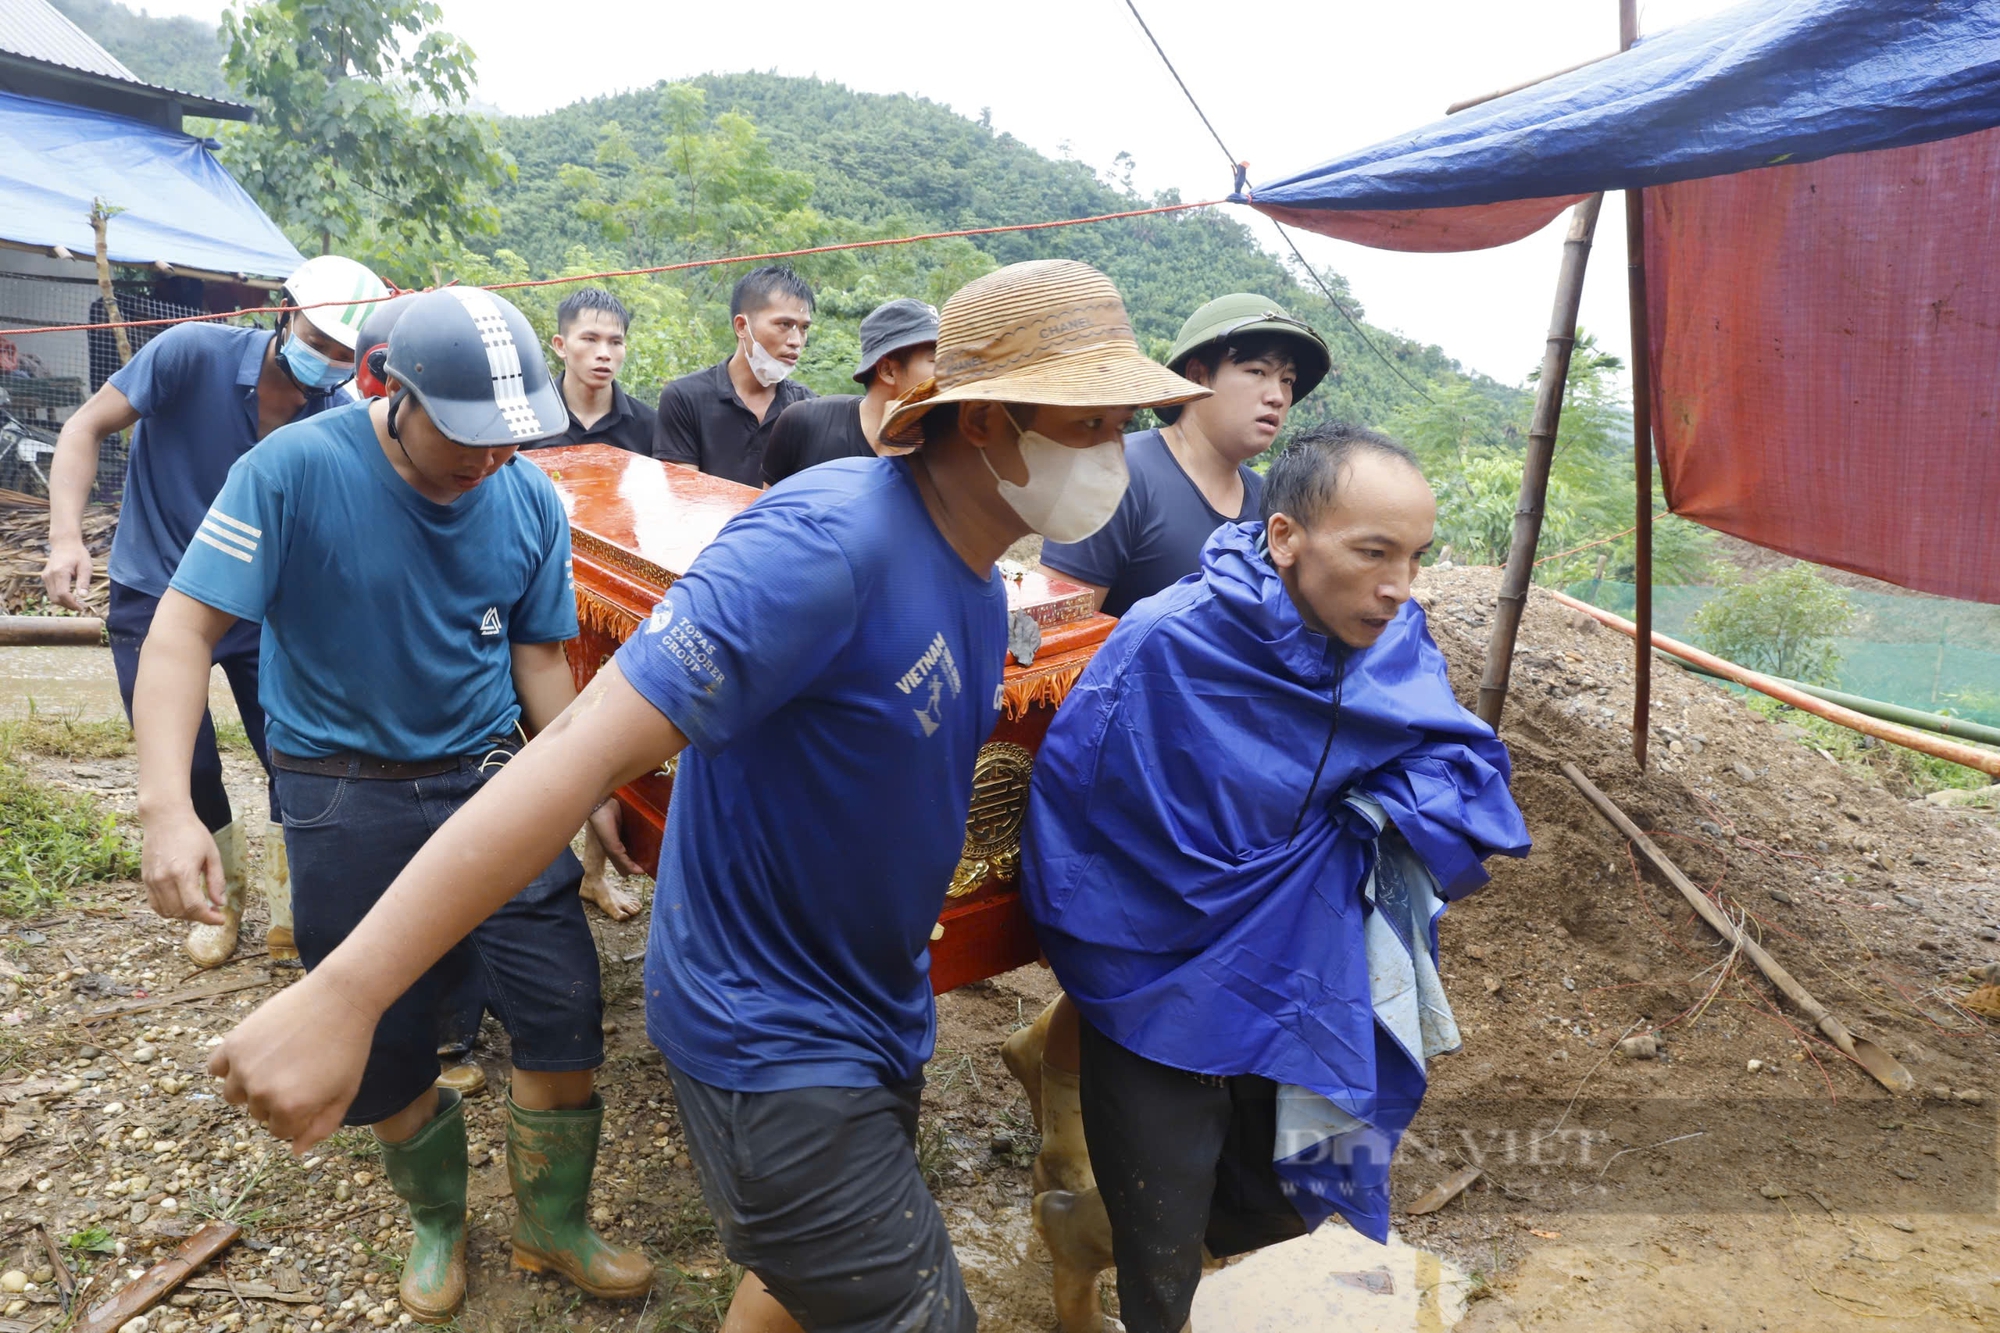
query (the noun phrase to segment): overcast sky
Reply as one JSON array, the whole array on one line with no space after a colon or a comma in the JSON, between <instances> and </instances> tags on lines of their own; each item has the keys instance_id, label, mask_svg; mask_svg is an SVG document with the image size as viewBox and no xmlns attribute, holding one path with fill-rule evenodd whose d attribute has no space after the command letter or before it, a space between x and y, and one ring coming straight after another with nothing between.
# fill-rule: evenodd
<instances>
[{"instance_id":1,"label":"overcast sky","mask_svg":"<svg viewBox=\"0 0 2000 1333\"><path fill-rule=\"evenodd\" d=\"M1135 184L1144 192L1177 187L1185 199L1217 198L1230 190L1230 170L1120 0L1015 0L1007 4L859 4L772 0L753 5L604 0L572 8L515 0L443 0L446 26L470 43L480 59L480 100L509 113L535 113L587 97L702 73L754 69L827 78L861 91L918 94L973 117L990 107L994 126L1051 155L1063 151L1102 170L1122 151L1136 159ZM1451 102L1607 53L1617 46L1617 0L1310 0L1285 6L1138 0L1141 11L1231 149L1251 163L1252 181L1272 179L1429 122ZM1565 222L1559 220L1533 238L1497 250L1460 255L1404 255L1295 232L1310 259L1346 274L1372 322L1442 347L1469 367L1517 384L1541 358ZM1583 303L1582 322L1622 357L1628 350L1622 206L1607 199ZM1641 30L1655 32L1725 7L1729 0L1641 0ZM224 6L214 0L144 0L151 12L215 17ZM1279 247L1267 219L1234 209L1268 248Z\"/></svg>"}]
</instances>

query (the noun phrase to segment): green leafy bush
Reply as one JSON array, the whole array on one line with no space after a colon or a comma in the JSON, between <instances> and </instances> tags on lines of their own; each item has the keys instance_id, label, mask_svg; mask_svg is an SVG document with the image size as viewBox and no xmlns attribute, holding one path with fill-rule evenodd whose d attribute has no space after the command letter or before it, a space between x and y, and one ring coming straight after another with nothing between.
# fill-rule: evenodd
<instances>
[{"instance_id":1,"label":"green leafy bush","mask_svg":"<svg viewBox=\"0 0 2000 1333\"><path fill-rule=\"evenodd\" d=\"M1697 644L1720 657L1758 671L1811 684L1830 685L1836 682L1842 657L1835 642L1849 627L1856 613L1844 591L1823 579L1814 566L1801 562L1748 583L1736 583L1702 606L1689 621Z\"/></svg>"},{"instance_id":2,"label":"green leafy bush","mask_svg":"<svg viewBox=\"0 0 2000 1333\"><path fill-rule=\"evenodd\" d=\"M0 761L0 870L0 916L31 916L61 901L66 892L80 884L135 879L139 873L139 854L121 830L117 817L86 796L62 793L36 782L14 765Z\"/></svg>"}]
</instances>

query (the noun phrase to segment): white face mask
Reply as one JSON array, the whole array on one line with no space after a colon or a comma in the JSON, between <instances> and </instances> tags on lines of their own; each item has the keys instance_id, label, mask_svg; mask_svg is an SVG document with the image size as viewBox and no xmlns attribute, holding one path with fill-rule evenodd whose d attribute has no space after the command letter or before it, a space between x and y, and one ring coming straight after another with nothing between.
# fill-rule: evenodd
<instances>
[{"instance_id":1,"label":"white face mask","mask_svg":"<svg viewBox=\"0 0 2000 1333\"><path fill-rule=\"evenodd\" d=\"M770 353L753 337L747 337L747 357L750 370L760 385L768 388L784 380L792 373L793 367Z\"/></svg>"},{"instance_id":2,"label":"white face mask","mask_svg":"<svg viewBox=\"0 0 2000 1333\"><path fill-rule=\"evenodd\" d=\"M998 475L984 449L980 455L997 482L1000 495L1034 532L1060 544L1080 541L1101 529L1115 512L1127 488L1129 479L1122 438L1083 448L1070 448L1037 432L1023 430L1016 424L1021 458L1028 471L1028 484L1019 486Z\"/></svg>"}]
</instances>

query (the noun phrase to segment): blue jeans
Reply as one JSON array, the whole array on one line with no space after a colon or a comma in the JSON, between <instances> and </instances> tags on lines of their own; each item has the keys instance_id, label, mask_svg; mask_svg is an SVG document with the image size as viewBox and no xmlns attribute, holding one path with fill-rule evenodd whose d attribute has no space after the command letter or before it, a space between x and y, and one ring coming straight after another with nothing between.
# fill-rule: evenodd
<instances>
[{"instance_id":1,"label":"blue jeans","mask_svg":"<svg viewBox=\"0 0 2000 1333\"><path fill-rule=\"evenodd\" d=\"M377 1025L361 1087L345 1118L348 1125L374 1124L415 1102L436 1079L440 1067L436 1052L443 1010L471 980L511 1037L513 1066L529 1071L562 1072L596 1069L603 1061L599 959L578 893L583 868L567 847L537 878L471 932L388 1008ZM306 969L315 968L350 934L426 841L481 787L487 774L469 757L445 774L406 781L326 776L276 770L290 866L296 940Z\"/></svg>"},{"instance_id":2,"label":"blue jeans","mask_svg":"<svg viewBox=\"0 0 2000 1333\"><path fill-rule=\"evenodd\" d=\"M241 715L245 733L269 776L270 767L265 737L265 716L258 698L260 624L238 620L215 647L212 661L222 666ZM112 581L106 626L121 697L127 716L131 720L140 652L161 599ZM204 709L194 749L189 785L195 810L211 833L229 825L233 817L225 787L212 716ZM270 793L269 818L274 821L279 817L274 785Z\"/></svg>"}]
</instances>

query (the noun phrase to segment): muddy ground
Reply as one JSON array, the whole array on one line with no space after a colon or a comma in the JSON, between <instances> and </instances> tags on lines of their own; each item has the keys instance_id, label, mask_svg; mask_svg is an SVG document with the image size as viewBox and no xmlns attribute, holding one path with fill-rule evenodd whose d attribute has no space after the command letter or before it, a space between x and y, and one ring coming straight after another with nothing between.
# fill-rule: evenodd
<instances>
[{"instance_id":1,"label":"muddy ground","mask_svg":"<svg viewBox=\"0 0 2000 1333\"><path fill-rule=\"evenodd\" d=\"M1537 594L1526 619L1505 730L1536 849L1525 862L1496 861L1492 886L1445 915L1442 966L1466 1046L1434 1063L1431 1095L1398 1162L1398 1207L1470 1164L1484 1173L1432 1216L1398 1219L1405 1250L1384 1251L1326 1234L1210 1278L1198 1328L1431 1328L1498 1329L1937 1329L2000 1325L1993 1034L1962 1001L1973 969L2000 962L2000 838L1992 809L1920 800L1891 766L1843 766L1694 677L1657 667L1652 769L1640 775L1629 754L1631 643ZM402 1232L365 1134L348 1131L300 1163L216 1100L200 1070L209 1044L288 974L259 956L260 908L232 965L198 976L178 951L180 930L149 916L136 885L79 891L63 911L7 925L0 947L0 1269L18 1269L29 1289L0 1293L0 1332L56 1327L64 1299L45 1234L70 1271L106 1290L212 1214L237 1217L247 1238L152 1319L151 1333L388 1325ZM608 1133L595 1197L604 1231L655 1253L662 1278L642 1308L605 1305L506 1271L509 1204L496 1098L469 1103L474 1155L471 1328L711 1329L733 1281L700 1202L659 1058L644 1039L638 973L644 926L592 917L606 964ZM1046 1259L1026 1222L1033 1125L997 1045L1055 993L1048 973L1030 968L943 996L920 1148L988 1330L1049 1329ZM1894 1098L1823 1040L1627 849L1556 768L1577 762L1848 1025L1892 1049L1915 1077L1917 1093ZM1463 699L1472 700L1492 602L1493 571L1436 569L1419 586ZM37 777L131 810L133 761L23 757ZM1329 1265L1366 1271L1378 1256L1393 1278L1347 1273L1338 1314L1315 1295ZM262 807L261 772L240 754L229 761L238 809ZM1619 1038L1653 1034L1662 1053L1644 1061L1611 1054ZM496 1085L505 1070L504 1038L490 1030L479 1055Z\"/></svg>"}]
</instances>

